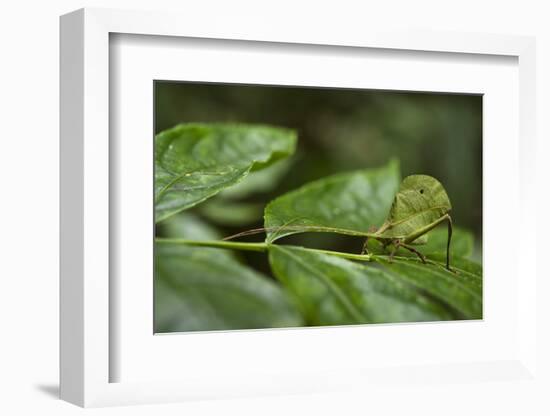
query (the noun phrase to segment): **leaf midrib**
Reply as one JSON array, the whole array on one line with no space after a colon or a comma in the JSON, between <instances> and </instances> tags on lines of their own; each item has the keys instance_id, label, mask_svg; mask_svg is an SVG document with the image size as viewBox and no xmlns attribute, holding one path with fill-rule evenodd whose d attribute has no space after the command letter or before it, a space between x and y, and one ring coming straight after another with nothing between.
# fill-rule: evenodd
<instances>
[{"instance_id":1,"label":"leaf midrib","mask_svg":"<svg viewBox=\"0 0 550 416\"><path fill-rule=\"evenodd\" d=\"M281 246L275 246L290 257L304 268L308 270L315 276L324 283L329 290L333 292L334 296L338 299L351 316L359 322L365 321L366 319L358 308L355 307L347 298L347 297L340 288L329 279L305 262L298 256L297 256L289 250L284 248Z\"/></svg>"}]
</instances>

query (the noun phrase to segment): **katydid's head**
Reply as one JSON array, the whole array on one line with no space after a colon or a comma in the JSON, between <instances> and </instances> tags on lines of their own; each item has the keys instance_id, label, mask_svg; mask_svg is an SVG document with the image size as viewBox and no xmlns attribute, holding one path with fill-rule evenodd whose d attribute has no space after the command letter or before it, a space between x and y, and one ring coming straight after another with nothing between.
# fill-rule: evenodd
<instances>
[{"instance_id":1,"label":"katydid's head","mask_svg":"<svg viewBox=\"0 0 550 416\"><path fill-rule=\"evenodd\" d=\"M390 220L394 221L406 218L412 215L418 215L425 216L426 222L432 218L438 218L450 212L452 207L448 196L442 184L436 179L427 175L412 175L405 178L402 182L393 202L390 213Z\"/></svg>"}]
</instances>

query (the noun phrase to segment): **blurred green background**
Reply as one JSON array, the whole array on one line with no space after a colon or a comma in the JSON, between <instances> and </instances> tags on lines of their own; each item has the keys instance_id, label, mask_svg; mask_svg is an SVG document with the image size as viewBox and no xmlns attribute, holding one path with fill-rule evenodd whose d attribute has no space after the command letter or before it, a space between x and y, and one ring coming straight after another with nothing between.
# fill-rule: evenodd
<instances>
[{"instance_id":1,"label":"blurred green background","mask_svg":"<svg viewBox=\"0 0 550 416\"><path fill-rule=\"evenodd\" d=\"M263 226L263 207L272 199L307 182L339 172L381 166L392 158L400 159L402 176L421 173L431 175L439 179L447 190L453 206L452 215L455 224L474 232L476 239L474 259L481 260L482 202L482 96L475 95L399 92L392 91L237 85L233 84L171 82L155 81L155 133L185 122L222 122L257 123L288 127L298 132L298 150L289 162L275 165L254 190L240 189L243 192L223 193L189 211L218 229L221 236ZM343 251L359 252L363 242L355 238L328 234L312 233L287 237L284 242ZM270 274L265 255L242 253L246 261L257 269ZM263 234L243 240L263 240ZM157 231L157 235L162 236L162 226Z\"/></svg>"}]
</instances>

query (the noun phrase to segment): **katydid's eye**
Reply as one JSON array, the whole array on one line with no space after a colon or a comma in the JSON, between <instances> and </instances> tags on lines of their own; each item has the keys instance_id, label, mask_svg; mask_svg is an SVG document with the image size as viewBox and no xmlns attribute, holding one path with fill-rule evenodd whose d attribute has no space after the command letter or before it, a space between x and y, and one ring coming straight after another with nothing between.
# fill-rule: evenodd
<instances>
[{"instance_id":1,"label":"katydid's eye","mask_svg":"<svg viewBox=\"0 0 550 416\"><path fill-rule=\"evenodd\" d=\"M424 193L424 190L422 189L421 188L419 192L422 194Z\"/></svg>"}]
</instances>

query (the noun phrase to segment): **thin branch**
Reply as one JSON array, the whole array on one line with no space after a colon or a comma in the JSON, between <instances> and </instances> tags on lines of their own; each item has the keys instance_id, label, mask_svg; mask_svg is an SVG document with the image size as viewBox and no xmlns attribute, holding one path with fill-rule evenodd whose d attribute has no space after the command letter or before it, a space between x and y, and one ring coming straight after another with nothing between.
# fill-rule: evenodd
<instances>
[{"instance_id":1,"label":"thin branch","mask_svg":"<svg viewBox=\"0 0 550 416\"><path fill-rule=\"evenodd\" d=\"M171 244L202 247L242 250L247 251L266 252L271 244L261 242L257 243L245 242L223 241L214 240L206 241L202 241L174 238L156 238L155 242L162 244ZM355 254L335 251L309 248L299 247L305 250L334 256L351 260L364 261L373 261L373 254ZM286 247L297 247L295 246L286 245Z\"/></svg>"}]
</instances>

